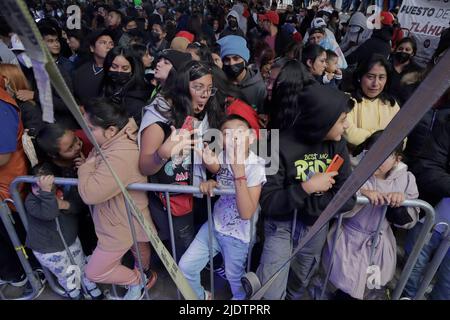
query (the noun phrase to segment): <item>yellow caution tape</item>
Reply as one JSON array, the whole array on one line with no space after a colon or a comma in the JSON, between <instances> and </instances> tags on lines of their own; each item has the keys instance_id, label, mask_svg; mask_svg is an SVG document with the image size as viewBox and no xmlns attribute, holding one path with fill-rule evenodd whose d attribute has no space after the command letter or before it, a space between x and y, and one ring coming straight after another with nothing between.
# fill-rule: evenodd
<instances>
[{"instance_id":1,"label":"yellow caution tape","mask_svg":"<svg viewBox=\"0 0 450 320\"><path fill-rule=\"evenodd\" d=\"M22 252L26 259L30 259L29 258L27 254L24 246L22 245L20 246L15 247L15 250L18 251L22 251Z\"/></svg>"},{"instance_id":2,"label":"yellow caution tape","mask_svg":"<svg viewBox=\"0 0 450 320\"><path fill-rule=\"evenodd\" d=\"M51 55L43 41L35 22L29 12L28 8L23 0L2 0L2 12L13 30L18 34L33 62L33 67L35 62L39 62L44 65L53 86L93 144L96 150L101 156L122 192L126 201L130 208L132 213L141 225L146 233L152 245L181 293L186 300L197 300L198 298L168 251L158 236L156 231L150 223L144 219L142 214L135 204L125 187L105 157L88 127L80 111L78 106L59 71ZM36 79L38 81L43 78Z\"/></svg>"}]
</instances>

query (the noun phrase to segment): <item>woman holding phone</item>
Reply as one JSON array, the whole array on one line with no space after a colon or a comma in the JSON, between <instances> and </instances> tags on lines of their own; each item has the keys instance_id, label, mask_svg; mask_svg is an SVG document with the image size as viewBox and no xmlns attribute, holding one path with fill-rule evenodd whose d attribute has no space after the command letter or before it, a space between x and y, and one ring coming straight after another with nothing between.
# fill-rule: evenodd
<instances>
[{"instance_id":1,"label":"woman holding phone","mask_svg":"<svg viewBox=\"0 0 450 320\"><path fill-rule=\"evenodd\" d=\"M213 85L212 70L206 65L197 61L191 61L181 69L174 82L165 87L161 95L167 103L163 106L159 105L153 110L146 110L139 131L140 154L139 165L142 174L149 176L151 182L165 184L196 185L194 176L203 175L195 169L196 165L192 165L192 149L194 143L199 142L192 139L194 120L197 124L195 133L202 134L209 128L218 128L223 114L215 97L216 89ZM171 194L170 199L171 212L173 220L177 258L181 257L193 239L194 235L193 211L193 196L189 194ZM153 218L159 230L159 236L163 241L169 239L169 227L167 214L168 204L164 194L156 193L150 193L150 207Z\"/></svg>"}]
</instances>

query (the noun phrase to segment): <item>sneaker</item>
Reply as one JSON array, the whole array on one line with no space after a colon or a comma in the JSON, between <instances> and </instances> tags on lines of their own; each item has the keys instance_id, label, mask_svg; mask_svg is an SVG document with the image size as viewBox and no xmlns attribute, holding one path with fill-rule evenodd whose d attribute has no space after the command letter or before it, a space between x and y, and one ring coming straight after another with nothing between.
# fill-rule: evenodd
<instances>
[{"instance_id":1,"label":"sneaker","mask_svg":"<svg viewBox=\"0 0 450 320\"><path fill-rule=\"evenodd\" d=\"M148 270L145 272L146 276L146 283L144 289L141 284L135 285L130 285L127 292L124 297L123 300L140 300L144 297L145 291L153 287L157 279L157 273L151 270Z\"/></svg>"},{"instance_id":2,"label":"sneaker","mask_svg":"<svg viewBox=\"0 0 450 320\"><path fill-rule=\"evenodd\" d=\"M70 291L66 291L64 295L65 297L70 299L71 300L80 300L82 299L82 295L80 290L75 288L76 289L74 289Z\"/></svg>"},{"instance_id":3,"label":"sneaker","mask_svg":"<svg viewBox=\"0 0 450 320\"><path fill-rule=\"evenodd\" d=\"M92 299L93 300L103 300L105 296L103 294L101 290L96 286L94 288L90 289L88 289L86 288L88 296L88 298Z\"/></svg>"},{"instance_id":4,"label":"sneaker","mask_svg":"<svg viewBox=\"0 0 450 320\"><path fill-rule=\"evenodd\" d=\"M128 290L124 297L123 296L123 300L142 300L142 299L144 295L144 291L141 284L138 284L134 285L130 285L128 286Z\"/></svg>"},{"instance_id":5,"label":"sneaker","mask_svg":"<svg viewBox=\"0 0 450 320\"><path fill-rule=\"evenodd\" d=\"M19 278L9 281L9 284L15 287L21 287L25 285L28 281L26 274L22 274Z\"/></svg>"},{"instance_id":6,"label":"sneaker","mask_svg":"<svg viewBox=\"0 0 450 320\"><path fill-rule=\"evenodd\" d=\"M43 285L46 284L47 280L45 276L45 274L43 270L44 269L36 268L38 269L34 269L34 271L35 275L36 275Z\"/></svg>"}]
</instances>

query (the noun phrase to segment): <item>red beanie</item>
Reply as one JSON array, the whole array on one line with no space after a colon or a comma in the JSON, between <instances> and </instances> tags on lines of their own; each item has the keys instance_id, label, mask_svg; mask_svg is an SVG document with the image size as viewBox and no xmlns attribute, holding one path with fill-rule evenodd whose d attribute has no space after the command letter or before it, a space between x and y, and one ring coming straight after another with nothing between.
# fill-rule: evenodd
<instances>
[{"instance_id":1,"label":"red beanie","mask_svg":"<svg viewBox=\"0 0 450 320\"><path fill-rule=\"evenodd\" d=\"M185 38L191 43L193 42L195 37L194 34L191 33L187 31L182 31L178 32L175 36L176 37L181 37Z\"/></svg>"},{"instance_id":2,"label":"red beanie","mask_svg":"<svg viewBox=\"0 0 450 320\"><path fill-rule=\"evenodd\" d=\"M273 11L269 11L264 15L266 16L266 20L269 20L272 24L277 25L279 24L279 17L277 13L278 12Z\"/></svg>"},{"instance_id":3,"label":"red beanie","mask_svg":"<svg viewBox=\"0 0 450 320\"><path fill-rule=\"evenodd\" d=\"M380 20L381 24L389 26L392 26L395 20L395 18L392 13L391 13L387 11L384 11L380 13Z\"/></svg>"},{"instance_id":4,"label":"red beanie","mask_svg":"<svg viewBox=\"0 0 450 320\"><path fill-rule=\"evenodd\" d=\"M228 107L226 110L227 115L236 115L242 118L247 121L250 126L250 128L255 130L256 136L259 140L259 132L260 128L258 115L256 111L252 107L245 103L241 100L235 99Z\"/></svg>"}]
</instances>

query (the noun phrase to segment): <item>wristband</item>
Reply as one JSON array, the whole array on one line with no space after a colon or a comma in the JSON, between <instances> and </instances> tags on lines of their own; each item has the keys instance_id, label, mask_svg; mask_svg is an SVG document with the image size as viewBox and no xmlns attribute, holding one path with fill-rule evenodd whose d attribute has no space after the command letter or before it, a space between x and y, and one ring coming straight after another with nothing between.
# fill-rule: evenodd
<instances>
[{"instance_id":1,"label":"wristband","mask_svg":"<svg viewBox=\"0 0 450 320\"><path fill-rule=\"evenodd\" d=\"M243 180L247 180L246 176L245 175L240 177L235 177L234 180L237 181Z\"/></svg>"}]
</instances>

